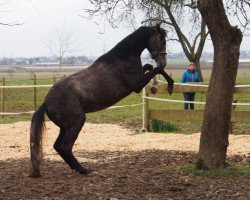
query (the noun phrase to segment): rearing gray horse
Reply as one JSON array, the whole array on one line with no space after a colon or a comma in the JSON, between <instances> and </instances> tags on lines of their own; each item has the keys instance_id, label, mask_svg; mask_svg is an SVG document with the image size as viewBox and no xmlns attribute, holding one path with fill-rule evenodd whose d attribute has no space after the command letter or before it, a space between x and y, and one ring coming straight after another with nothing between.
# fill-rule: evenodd
<instances>
[{"instance_id":1,"label":"rearing gray horse","mask_svg":"<svg viewBox=\"0 0 250 200\"><path fill-rule=\"evenodd\" d=\"M141 27L121 41L111 50L97 59L91 66L81 71L71 75L55 84L48 93L42 105L33 115L31 124L30 143L31 154L30 177L40 177L40 164L42 156L42 136L44 124L44 114L46 113L50 120L60 127L60 133L54 144L54 148L69 166L70 168L75 170L81 174L86 174L90 171L83 167L77 160L72 153L72 149L80 131L85 123L86 117L86 113L98 111L106 108L116 103L133 92L140 92L147 83L157 74L162 74L168 82L167 90L172 93L174 80L163 70L166 64L166 42L165 38L166 34L164 30L159 25L151 27ZM157 64L157 67L153 68L153 66L148 64L142 66L140 57L142 52L146 47Z\"/></svg>"}]
</instances>

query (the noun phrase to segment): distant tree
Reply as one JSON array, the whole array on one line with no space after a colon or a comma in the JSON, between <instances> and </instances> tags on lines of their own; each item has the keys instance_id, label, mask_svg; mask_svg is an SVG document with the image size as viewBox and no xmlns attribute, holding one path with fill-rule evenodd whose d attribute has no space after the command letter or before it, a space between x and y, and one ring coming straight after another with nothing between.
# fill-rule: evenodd
<instances>
[{"instance_id":1,"label":"distant tree","mask_svg":"<svg viewBox=\"0 0 250 200\"><path fill-rule=\"evenodd\" d=\"M44 43L49 49L52 56L58 63L58 77L60 77L61 69L63 62L65 62L72 54L77 52L79 50L77 46L78 39L73 32L69 31L69 29L65 27L67 26L63 26L59 28L58 27L52 32L50 33L48 37Z\"/></svg>"},{"instance_id":2,"label":"distant tree","mask_svg":"<svg viewBox=\"0 0 250 200\"><path fill-rule=\"evenodd\" d=\"M85 62L90 62L90 59L85 56L78 56L76 57L78 61L82 63Z\"/></svg>"}]
</instances>

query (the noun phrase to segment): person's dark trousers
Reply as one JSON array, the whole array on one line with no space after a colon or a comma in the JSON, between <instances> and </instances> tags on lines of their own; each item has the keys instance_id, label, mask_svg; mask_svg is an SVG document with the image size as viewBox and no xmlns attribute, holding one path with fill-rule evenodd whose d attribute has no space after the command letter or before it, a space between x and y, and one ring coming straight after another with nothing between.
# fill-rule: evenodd
<instances>
[{"instance_id":1,"label":"person's dark trousers","mask_svg":"<svg viewBox=\"0 0 250 200\"><path fill-rule=\"evenodd\" d=\"M184 97L184 100L187 101L194 101L195 97L195 93L183 93ZM194 109L194 104L192 103L184 103L184 109L189 109L189 105L190 105L190 109Z\"/></svg>"}]
</instances>

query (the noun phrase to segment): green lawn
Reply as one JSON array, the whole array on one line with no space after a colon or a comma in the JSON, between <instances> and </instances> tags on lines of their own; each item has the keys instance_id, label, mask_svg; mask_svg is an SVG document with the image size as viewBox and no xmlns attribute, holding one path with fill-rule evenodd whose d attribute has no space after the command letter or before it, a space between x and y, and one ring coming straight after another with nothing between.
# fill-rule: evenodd
<instances>
[{"instance_id":1,"label":"green lawn","mask_svg":"<svg viewBox=\"0 0 250 200\"><path fill-rule=\"evenodd\" d=\"M132 128L135 130L139 130L142 125L142 105L139 106L122 108L108 109L93 113L87 114L87 121L95 123L113 123ZM34 101L33 103L34 90L32 87L27 89L5 89L5 112L13 112L30 111L34 109ZM24 74L16 77L14 75L11 80L10 77L6 77L6 85L26 85L33 84L32 76ZM187 133L191 133L200 131L201 122L194 123L186 121L188 122L178 122L177 124L180 132ZM182 109L184 104L150 101L150 108L173 109ZM128 105L142 103L142 94L133 93L118 103L117 105ZM25 115L15 116L5 116L4 118L0 118L0 123L11 123L19 121L30 120L32 115L26 113ZM250 70L239 70L237 78L237 83L244 84L250 83ZM53 84L53 74L43 74L41 75L37 75L37 84L42 85ZM237 123L234 129L236 133L250 134L250 125L245 123ZM50 88L37 88L37 105L41 105L49 89ZM183 70L168 70L167 72L171 74L175 82L179 82ZM160 94L157 97L183 100L182 94L173 94L172 96ZM235 98L242 102L249 102L250 95L235 95ZM196 93L196 101L204 101L206 97L205 94L200 93ZM203 75L206 81L208 81L211 73L211 70L204 70ZM242 110L250 110L250 106L240 106L235 109ZM195 109L203 109L205 105L196 105Z\"/></svg>"}]
</instances>

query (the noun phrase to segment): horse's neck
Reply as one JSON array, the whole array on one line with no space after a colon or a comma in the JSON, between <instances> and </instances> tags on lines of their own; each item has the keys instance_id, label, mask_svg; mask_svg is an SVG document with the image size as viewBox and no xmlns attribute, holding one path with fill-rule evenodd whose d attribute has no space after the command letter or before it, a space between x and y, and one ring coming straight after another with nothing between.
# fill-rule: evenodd
<instances>
[{"instance_id":1,"label":"horse's neck","mask_svg":"<svg viewBox=\"0 0 250 200\"><path fill-rule=\"evenodd\" d=\"M124 58L124 57L131 58L140 58L141 55L144 50L148 46L146 46L148 38L139 37L139 39L131 38L133 39L127 38L116 45L111 51L111 52L115 52L119 57Z\"/></svg>"},{"instance_id":2,"label":"horse's neck","mask_svg":"<svg viewBox=\"0 0 250 200\"><path fill-rule=\"evenodd\" d=\"M142 53L147 47L147 43L148 37L139 37L138 34L135 38L131 36L126 38L120 42L113 48L108 52L102 56L99 60L106 63L125 63L125 65L130 65L128 64L135 65L141 67L141 58L140 58Z\"/></svg>"}]
</instances>

